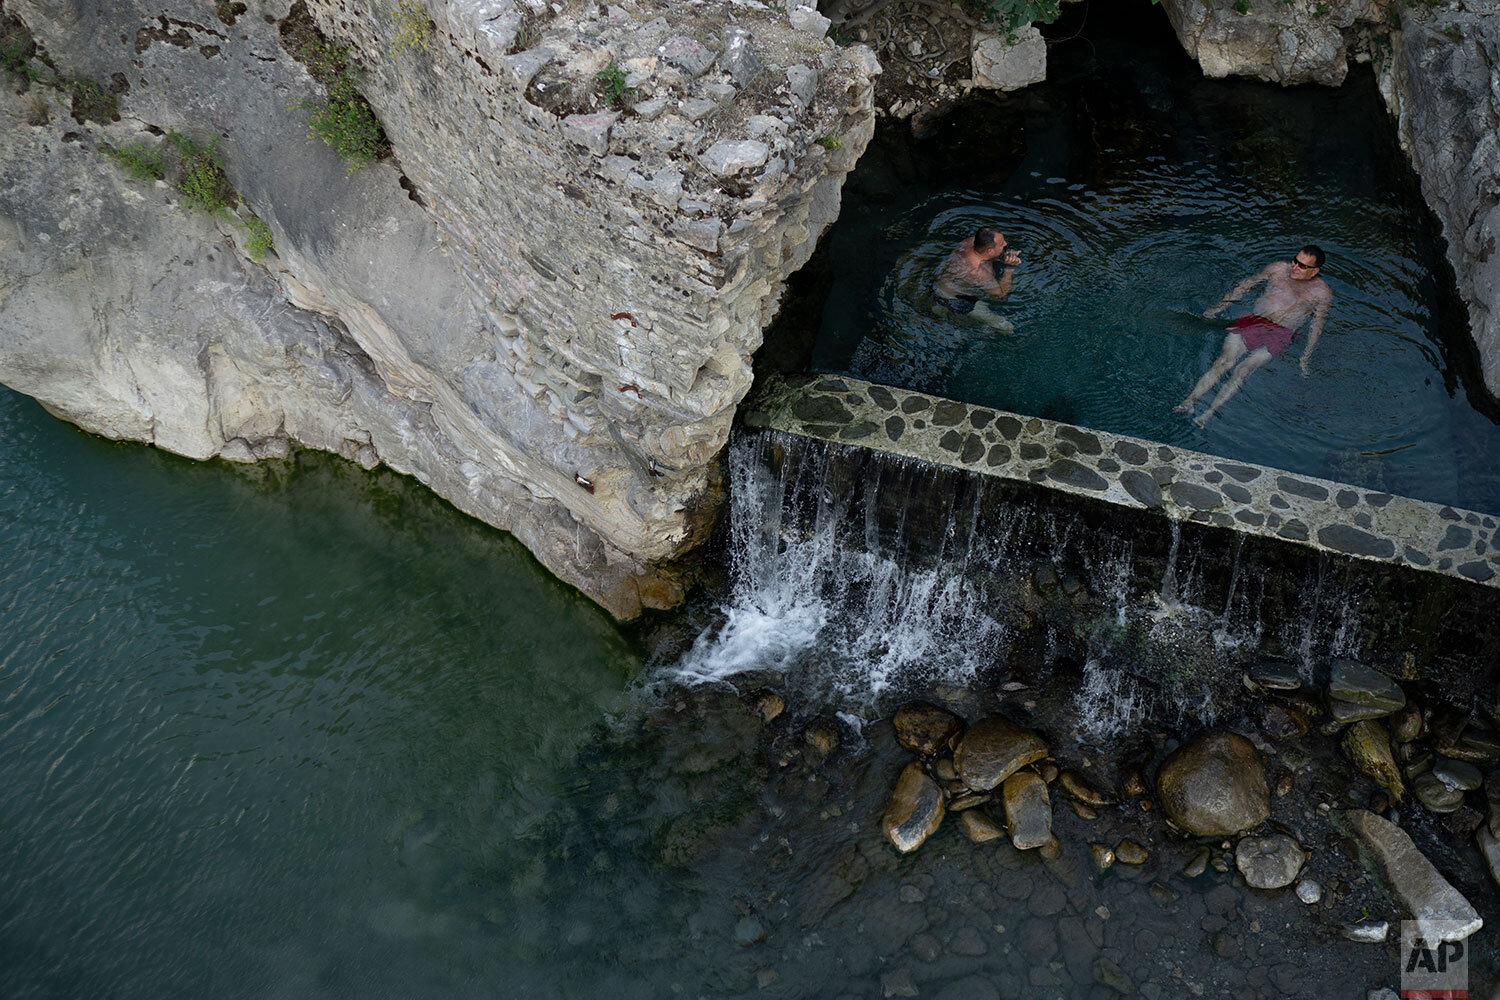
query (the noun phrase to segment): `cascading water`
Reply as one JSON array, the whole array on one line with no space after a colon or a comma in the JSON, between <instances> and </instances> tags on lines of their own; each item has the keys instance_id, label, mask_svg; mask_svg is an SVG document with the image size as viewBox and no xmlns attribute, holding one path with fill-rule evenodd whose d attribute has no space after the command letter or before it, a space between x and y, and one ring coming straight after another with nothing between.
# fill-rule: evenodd
<instances>
[{"instance_id":1,"label":"cascading water","mask_svg":"<svg viewBox=\"0 0 1500 1000\"><path fill-rule=\"evenodd\" d=\"M1160 553L1143 558L1132 530L1094 523L1039 494L1023 497L989 490L986 481L892 455L771 431L738 434L730 447L730 587L707 627L667 672L671 679L691 683L765 681L830 710L869 713L888 698L947 688L988 689L1013 674L1043 688L1061 680L1072 701L1075 728L1094 739L1109 739L1151 718L1167 723L1214 722L1237 695L1240 679L1270 633L1284 656L1308 665L1314 657L1355 653L1364 630L1357 597L1325 583L1321 564L1296 587L1298 613L1267 626L1268 569L1248 556L1239 537L1222 553L1211 552L1173 521Z\"/></svg>"},{"instance_id":2,"label":"cascading water","mask_svg":"<svg viewBox=\"0 0 1500 1000\"><path fill-rule=\"evenodd\" d=\"M924 474L918 464L886 456L858 500L833 488L827 478L827 455L836 445L767 434L737 438L730 451L732 591L722 610L723 622L702 634L675 668L682 679L711 682L749 671L775 671L795 685L846 706L864 706L888 691L935 683L962 684L974 680L982 668L995 664L1008 639L1006 625L986 611L969 573L1004 559L1006 538L958 537L952 518L942 536L942 551L917 555L904 546L884 544L878 501L908 491L911 479Z\"/></svg>"}]
</instances>

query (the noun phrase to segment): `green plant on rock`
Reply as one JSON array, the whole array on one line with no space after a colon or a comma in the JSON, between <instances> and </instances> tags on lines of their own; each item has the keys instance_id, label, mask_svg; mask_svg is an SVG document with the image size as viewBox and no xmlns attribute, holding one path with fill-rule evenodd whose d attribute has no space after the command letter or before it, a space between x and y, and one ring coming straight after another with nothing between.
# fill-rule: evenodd
<instances>
[{"instance_id":1,"label":"green plant on rock","mask_svg":"<svg viewBox=\"0 0 1500 1000\"><path fill-rule=\"evenodd\" d=\"M245 221L244 226L247 231L241 245L246 254L257 263L261 263L267 251L274 249L274 238L269 226L260 218L252 214Z\"/></svg>"},{"instance_id":2,"label":"green plant on rock","mask_svg":"<svg viewBox=\"0 0 1500 1000\"><path fill-rule=\"evenodd\" d=\"M0 68L18 81L34 82L39 74L31 65L32 56L37 52L32 34L19 19L6 15L0 10Z\"/></svg>"},{"instance_id":3,"label":"green plant on rock","mask_svg":"<svg viewBox=\"0 0 1500 1000\"><path fill-rule=\"evenodd\" d=\"M71 94L73 115L79 122L92 121L103 124L119 120L119 96L90 78L80 77L70 81L67 88Z\"/></svg>"},{"instance_id":4,"label":"green plant on rock","mask_svg":"<svg viewBox=\"0 0 1500 1000\"><path fill-rule=\"evenodd\" d=\"M319 139L339 153L348 162L350 172L389 153L389 142L383 127L360 89L358 72L349 62L347 48L333 45L320 38L311 38L299 45L295 55L307 67L310 74L327 87L326 102L303 101L298 106L306 116L310 137Z\"/></svg>"},{"instance_id":5,"label":"green plant on rock","mask_svg":"<svg viewBox=\"0 0 1500 1000\"><path fill-rule=\"evenodd\" d=\"M635 91L626 85L626 73L612 58L606 67L594 75L600 87L606 102L610 107L621 109L628 107L634 97Z\"/></svg>"},{"instance_id":6,"label":"green plant on rock","mask_svg":"<svg viewBox=\"0 0 1500 1000\"><path fill-rule=\"evenodd\" d=\"M166 136L167 143L175 149L179 157L177 185L187 205L215 216L222 216L235 203L237 196L224 171L218 156L216 139L205 147L182 133L171 131Z\"/></svg>"},{"instance_id":7,"label":"green plant on rock","mask_svg":"<svg viewBox=\"0 0 1500 1000\"><path fill-rule=\"evenodd\" d=\"M1461 40L1465 37L1463 28L1458 22L1452 22L1445 26L1443 30L1446 35L1451 39L1456 41Z\"/></svg>"},{"instance_id":8,"label":"green plant on rock","mask_svg":"<svg viewBox=\"0 0 1500 1000\"><path fill-rule=\"evenodd\" d=\"M1234 0L1233 7L1234 11L1242 16L1247 15L1251 12L1252 8L1249 0Z\"/></svg>"},{"instance_id":9,"label":"green plant on rock","mask_svg":"<svg viewBox=\"0 0 1500 1000\"><path fill-rule=\"evenodd\" d=\"M1019 27L1038 21L1050 24L1061 14L1058 0L959 0L959 5L967 12L979 20L1008 33Z\"/></svg>"},{"instance_id":10,"label":"green plant on rock","mask_svg":"<svg viewBox=\"0 0 1500 1000\"><path fill-rule=\"evenodd\" d=\"M101 145L100 149L102 153L110 158L129 176L137 180L152 181L164 179L164 153L160 147L152 146L141 140L137 140L119 148Z\"/></svg>"},{"instance_id":11,"label":"green plant on rock","mask_svg":"<svg viewBox=\"0 0 1500 1000\"><path fill-rule=\"evenodd\" d=\"M397 31L389 50L394 54L410 49L426 50L434 31L434 26L419 0L400 0L393 13Z\"/></svg>"},{"instance_id":12,"label":"green plant on rock","mask_svg":"<svg viewBox=\"0 0 1500 1000\"><path fill-rule=\"evenodd\" d=\"M829 134L822 137L817 140L818 144L822 146L825 150L834 151L842 148L843 144L841 140L838 136Z\"/></svg>"}]
</instances>

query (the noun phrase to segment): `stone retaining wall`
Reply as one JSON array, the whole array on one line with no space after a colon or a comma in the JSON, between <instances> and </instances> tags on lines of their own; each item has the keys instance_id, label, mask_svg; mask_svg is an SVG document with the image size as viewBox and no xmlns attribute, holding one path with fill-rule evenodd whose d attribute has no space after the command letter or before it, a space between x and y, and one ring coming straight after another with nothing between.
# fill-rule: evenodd
<instances>
[{"instance_id":1,"label":"stone retaining wall","mask_svg":"<svg viewBox=\"0 0 1500 1000\"><path fill-rule=\"evenodd\" d=\"M745 423L898 454L938 465L1093 498L1116 505L1332 553L1442 575L1500 590L1500 549L1496 549L1496 517L1166 446L1155 442L1015 414L841 377L801 375L767 379L747 404Z\"/></svg>"}]
</instances>

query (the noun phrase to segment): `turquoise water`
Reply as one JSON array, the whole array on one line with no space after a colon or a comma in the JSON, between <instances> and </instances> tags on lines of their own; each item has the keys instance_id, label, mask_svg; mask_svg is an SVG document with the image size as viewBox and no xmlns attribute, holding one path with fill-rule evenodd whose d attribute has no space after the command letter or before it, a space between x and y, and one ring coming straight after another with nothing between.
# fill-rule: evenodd
<instances>
[{"instance_id":1,"label":"turquoise water","mask_svg":"<svg viewBox=\"0 0 1500 1000\"><path fill-rule=\"evenodd\" d=\"M1338 89L1205 80L1172 41L1161 10L1109 12L1093 4L1084 37L1052 44L1047 84L963 106L918 140L894 125L881 132L851 179L842 214L827 243L833 273L812 356L812 368L1040 415L1488 512L1500 509L1500 435L1494 402L1476 391L1462 308L1455 299L1441 244L1365 66ZM1172 411L1218 354L1227 320L1249 309L1253 291L1212 322L1200 314L1241 279L1308 243L1319 243L1330 255L1323 272L1336 300L1305 379L1297 371L1305 336L1250 380L1202 431ZM1016 330L1003 336L932 307L930 277L951 248L981 224L998 225L1024 257L1010 298L999 308Z\"/></svg>"},{"instance_id":2,"label":"turquoise water","mask_svg":"<svg viewBox=\"0 0 1500 1000\"><path fill-rule=\"evenodd\" d=\"M0 389L0 814L0 994L8 997L455 996L471 981L504 982L518 974L516 955L506 948L535 917L504 888L534 861L533 831L553 817L570 783L569 763L639 667L639 655L598 608L548 576L514 540L457 514L412 482L315 455L280 473L189 462L145 447L102 442L49 417L30 400Z\"/></svg>"}]
</instances>

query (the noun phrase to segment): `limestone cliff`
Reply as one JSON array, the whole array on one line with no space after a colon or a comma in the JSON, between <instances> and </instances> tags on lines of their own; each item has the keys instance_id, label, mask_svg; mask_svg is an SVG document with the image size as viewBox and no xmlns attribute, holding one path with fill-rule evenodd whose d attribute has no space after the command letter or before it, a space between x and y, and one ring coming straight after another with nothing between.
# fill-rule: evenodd
<instances>
[{"instance_id":1,"label":"limestone cliff","mask_svg":"<svg viewBox=\"0 0 1500 1000\"><path fill-rule=\"evenodd\" d=\"M6 0L0 13L35 36L0 104L0 261L0 379L84 428L198 457L256 460L302 445L409 472L465 511L516 534L548 567L622 617L677 601L683 582L673 562L700 539L717 500L712 465L751 380L750 361L789 274L804 263L838 210L841 181L871 137L873 58L861 47L842 48L757 2L516 5L509 0L273 1L253 6L220 0ZM308 133L307 113L329 99L317 62L337 50L382 124L392 156L356 170ZM103 152L159 148L165 131L211 147L239 198L216 216L190 211L180 184L127 177ZM258 264L242 246L251 212L266 224L275 246Z\"/></svg>"}]
</instances>

